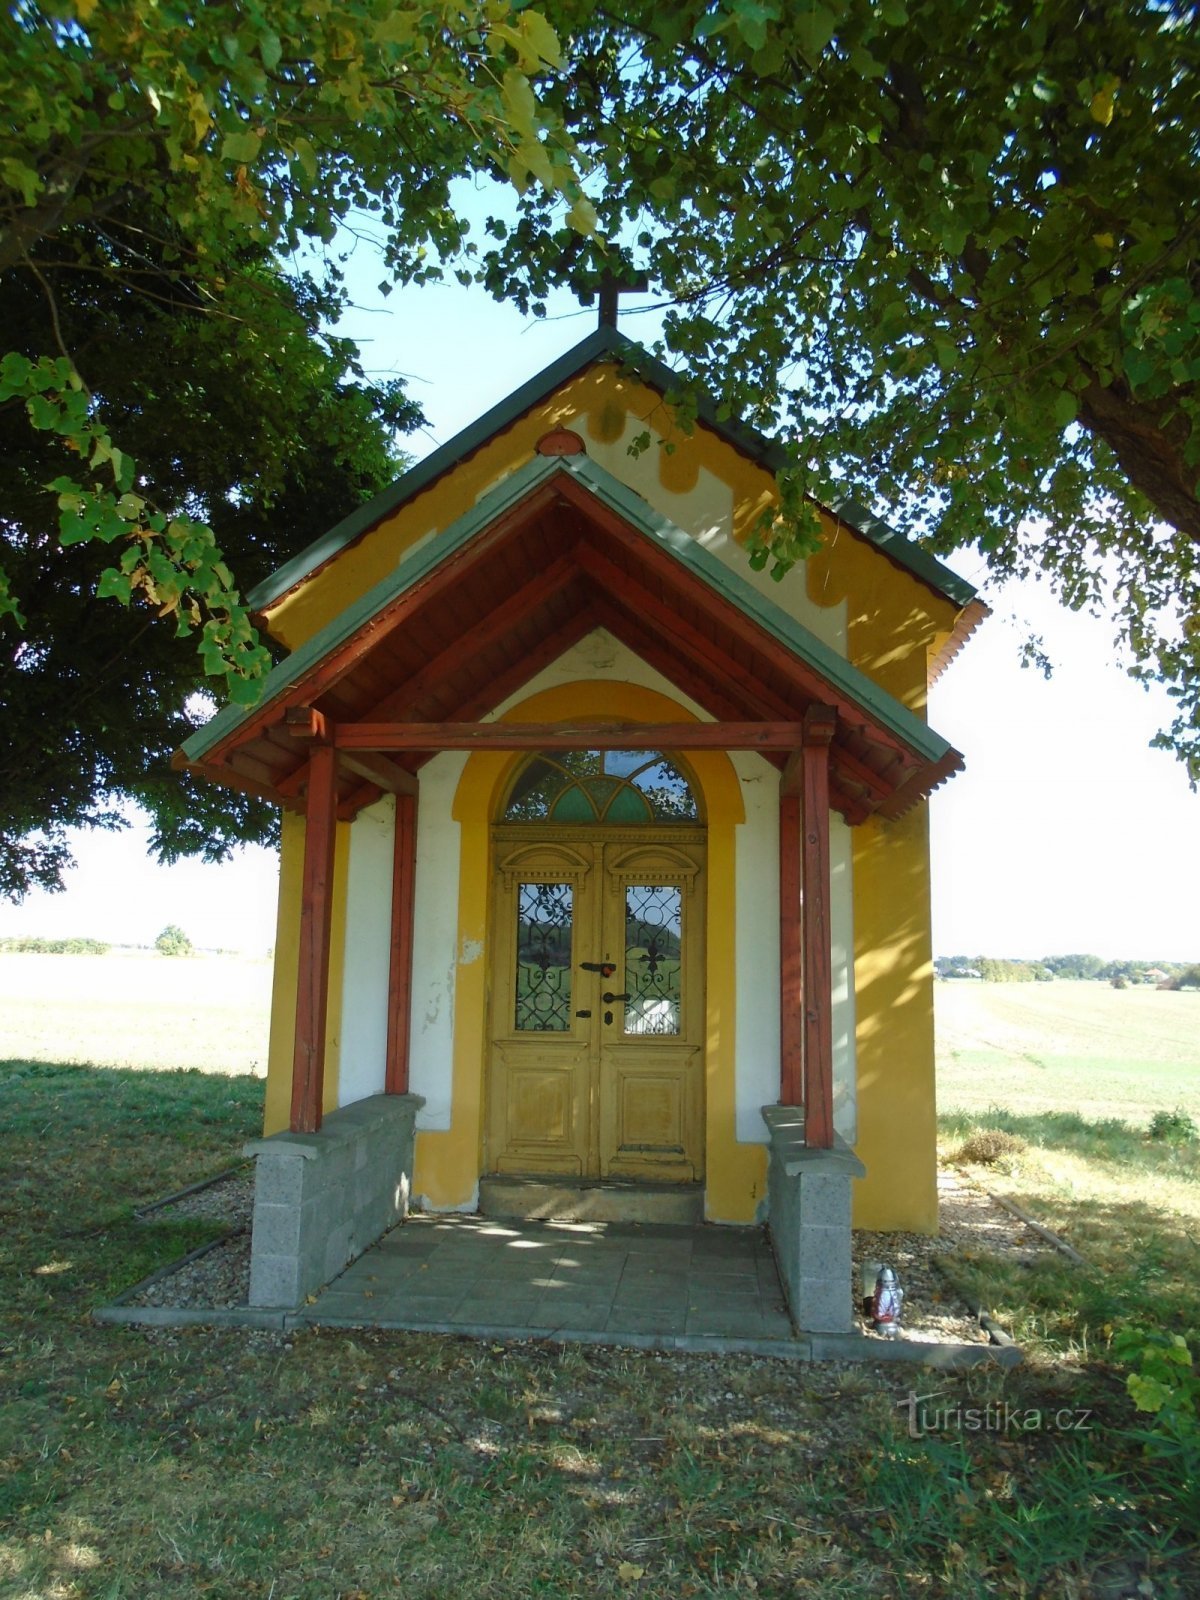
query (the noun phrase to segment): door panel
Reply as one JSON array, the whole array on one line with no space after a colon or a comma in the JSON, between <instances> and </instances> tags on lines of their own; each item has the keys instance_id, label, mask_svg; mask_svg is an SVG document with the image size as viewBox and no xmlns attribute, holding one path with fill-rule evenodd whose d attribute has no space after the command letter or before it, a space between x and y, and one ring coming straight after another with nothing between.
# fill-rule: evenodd
<instances>
[{"instance_id":1,"label":"door panel","mask_svg":"<svg viewBox=\"0 0 1200 1600\"><path fill-rule=\"evenodd\" d=\"M616 1044L605 1050L605 1070L601 1078L602 1114L602 1169L607 1176L690 1182L700 1178L703 1168L696 1145L700 1129L701 1052L697 1049L681 1050L676 1046L650 1053L639 1045Z\"/></svg>"},{"instance_id":2,"label":"door panel","mask_svg":"<svg viewBox=\"0 0 1200 1600\"><path fill-rule=\"evenodd\" d=\"M495 1171L584 1175L588 1158L589 1053L585 1043L546 1040L542 1043L497 1042L491 1113L505 1133L495 1166Z\"/></svg>"},{"instance_id":3,"label":"door panel","mask_svg":"<svg viewBox=\"0 0 1200 1600\"><path fill-rule=\"evenodd\" d=\"M677 840L666 829L647 834L563 830L563 839L531 839L517 827L497 830L489 1079L485 1166L488 1171L689 1182L703 1177L703 843L694 832Z\"/></svg>"}]
</instances>

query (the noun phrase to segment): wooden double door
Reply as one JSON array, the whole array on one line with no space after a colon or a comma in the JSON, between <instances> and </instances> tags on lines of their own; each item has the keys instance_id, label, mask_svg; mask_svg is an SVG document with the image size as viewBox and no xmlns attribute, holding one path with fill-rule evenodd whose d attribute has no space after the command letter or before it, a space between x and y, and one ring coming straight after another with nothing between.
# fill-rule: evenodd
<instances>
[{"instance_id":1,"label":"wooden double door","mask_svg":"<svg viewBox=\"0 0 1200 1600\"><path fill-rule=\"evenodd\" d=\"M490 1060L485 1165L489 1172L685 1183L700 1181L704 1170L704 842L699 829L531 831L515 827L498 829L494 841L495 880L490 1013Z\"/></svg>"}]
</instances>

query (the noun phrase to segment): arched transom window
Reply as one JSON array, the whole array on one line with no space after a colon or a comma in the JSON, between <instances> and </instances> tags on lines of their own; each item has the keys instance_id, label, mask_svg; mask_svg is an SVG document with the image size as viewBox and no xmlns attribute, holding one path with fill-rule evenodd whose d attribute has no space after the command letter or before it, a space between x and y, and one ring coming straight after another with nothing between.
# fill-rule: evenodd
<instances>
[{"instance_id":1,"label":"arched transom window","mask_svg":"<svg viewBox=\"0 0 1200 1600\"><path fill-rule=\"evenodd\" d=\"M699 822L700 814L691 784L677 764L659 752L618 750L600 751L590 750L536 754L520 769L510 791L502 819L515 822L543 820L558 823L621 825Z\"/></svg>"}]
</instances>

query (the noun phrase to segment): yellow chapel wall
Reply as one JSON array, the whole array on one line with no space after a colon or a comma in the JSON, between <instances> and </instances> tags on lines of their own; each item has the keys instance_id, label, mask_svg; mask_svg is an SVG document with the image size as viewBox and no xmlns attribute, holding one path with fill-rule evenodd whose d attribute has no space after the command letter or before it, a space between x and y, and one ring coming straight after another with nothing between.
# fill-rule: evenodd
<instances>
[{"instance_id":1,"label":"yellow chapel wall","mask_svg":"<svg viewBox=\"0 0 1200 1600\"><path fill-rule=\"evenodd\" d=\"M772 476L699 424L691 437L672 433L661 396L605 365L590 369L462 462L269 610L270 631L293 649L402 560L404 555L462 514L491 486L532 456L537 440L552 427L575 427L585 438L590 455L917 714L926 710L926 660L951 629L957 609L860 538L827 518L828 545L778 583L749 569L741 544L774 494ZM852 909L855 953L851 1005L856 1016L858 1149L869 1169L855 1193L855 1225L923 1230L937 1226L933 1072L933 1012L927 813L922 805L897 824L871 822L853 831ZM299 879L304 821L285 819L266 1131L286 1125L294 1028L295 962L280 958L298 945ZM454 1008L482 1002L483 962L462 959L484 935L462 933ZM337 1105L341 968L332 984L325 1104ZM486 856L463 834L460 884L486 877ZM335 961L344 960L346 901L344 880L335 885ZM433 1130L417 1141L434 1175L445 1172ZM487 925L469 891L459 908L460 929ZM653 432L652 448L635 459L628 454L629 440L645 426ZM446 1196L458 1189L436 1177L434 1188ZM744 1220L744 1204L733 1207L727 1220ZM749 1188L738 1176L731 1185L744 1197ZM657 448L660 438L676 446L672 455Z\"/></svg>"},{"instance_id":2,"label":"yellow chapel wall","mask_svg":"<svg viewBox=\"0 0 1200 1600\"><path fill-rule=\"evenodd\" d=\"M498 804L519 756L501 752L478 752L466 759L454 798L453 815L460 837L457 950L453 987L452 1115L443 1129L419 1128L413 1179L413 1192L431 1209L474 1208L483 1161L485 1087L488 1047L488 962L491 910L490 832ZM706 899L706 1204L709 1220L748 1224L761 1212L766 1190L765 1146L738 1140L736 1094L735 829L744 819L739 781L724 752L700 751L686 754L703 792L707 820ZM648 721L690 719L692 713L676 699L635 683L602 678L559 684L522 696L501 713L501 720L559 720L581 716L614 715ZM416 1048L413 1054L436 1073L438 1064ZM422 1070L417 1067L412 1087L422 1092Z\"/></svg>"}]
</instances>

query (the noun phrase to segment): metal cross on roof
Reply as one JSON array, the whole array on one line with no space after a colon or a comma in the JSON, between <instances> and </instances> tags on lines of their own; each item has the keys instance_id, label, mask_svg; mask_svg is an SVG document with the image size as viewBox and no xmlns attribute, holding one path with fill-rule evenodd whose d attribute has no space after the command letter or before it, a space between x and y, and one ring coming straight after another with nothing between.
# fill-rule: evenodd
<instances>
[{"instance_id":1,"label":"metal cross on roof","mask_svg":"<svg viewBox=\"0 0 1200 1600\"><path fill-rule=\"evenodd\" d=\"M631 293L646 293L649 288L649 279L646 273L637 273L627 268L619 273L607 269L599 281L599 303L598 326L616 328L620 295Z\"/></svg>"}]
</instances>

